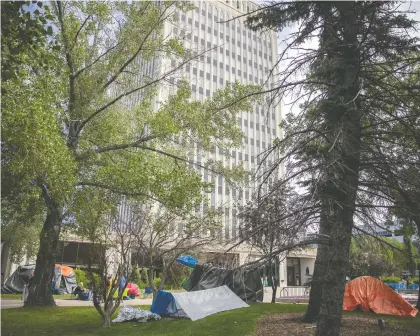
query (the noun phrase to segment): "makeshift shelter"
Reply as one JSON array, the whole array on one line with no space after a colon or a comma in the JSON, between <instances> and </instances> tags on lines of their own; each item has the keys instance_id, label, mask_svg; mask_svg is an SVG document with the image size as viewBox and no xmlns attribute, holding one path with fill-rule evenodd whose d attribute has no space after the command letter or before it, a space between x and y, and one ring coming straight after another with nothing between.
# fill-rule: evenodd
<instances>
[{"instance_id":1,"label":"makeshift shelter","mask_svg":"<svg viewBox=\"0 0 420 336\"><path fill-rule=\"evenodd\" d=\"M351 281L346 285L343 305L343 309L351 311L359 307L364 311L367 312L371 310L378 314L385 314L401 316L411 316L415 317L417 313L417 309L416 309L391 288L381 281L373 277L363 276L364 277L359 277Z\"/></svg>"},{"instance_id":2,"label":"makeshift shelter","mask_svg":"<svg viewBox=\"0 0 420 336\"><path fill-rule=\"evenodd\" d=\"M153 313L162 316L170 316L187 317L194 321L219 312L241 308L250 307L225 285L220 287L192 292L176 293L171 293L163 291L159 291L153 304L150 310Z\"/></svg>"},{"instance_id":3,"label":"makeshift shelter","mask_svg":"<svg viewBox=\"0 0 420 336\"><path fill-rule=\"evenodd\" d=\"M204 265L196 264L196 265L188 281L185 283L186 289L189 292L214 288L225 285L231 289L239 298L245 301L263 301L263 286L258 269L253 269L239 268L231 270L216 267L209 265Z\"/></svg>"},{"instance_id":4,"label":"makeshift shelter","mask_svg":"<svg viewBox=\"0 0 420 336\"><path fill-rule=\"evenodd\" d=\"M2 287L2 293L22 293L24 289L24 286L29 284L30 279L33 277L35 269L35 265L25 265L23 266L19 266L13 274L7 279L5 283ZM56 264L53 276L52 283L52 290L60 294L67 293L71 294L76 286L77 286L74 271L71 267Z\"/></svg>"},{"instance_id":5,"label":"makeshift shelter","mask_svg":"<svg viewBox=\"0 0 420 336\"><path fill-rule=\"evenodd\" d=\"M132 283L129 282L126 287L128 290L128 294L130 297L133 296L140 296L140 292L139 288L136 284Z\"/></svg>"}]
</instances>

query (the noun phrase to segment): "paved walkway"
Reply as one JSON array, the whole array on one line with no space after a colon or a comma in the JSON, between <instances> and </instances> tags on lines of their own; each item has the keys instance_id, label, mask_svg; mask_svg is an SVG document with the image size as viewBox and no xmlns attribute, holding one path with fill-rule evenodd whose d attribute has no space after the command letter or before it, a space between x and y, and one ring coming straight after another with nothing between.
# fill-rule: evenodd
<instances>
[{"instance_id":1,"label":"paved walkway","mask_svg":"<svg viewBox=\"0 0 420 336\"><path fill-rule=\"evenodd\" d=\"M72 300L68 299L67 300L63 299L55 299L57 306L71 307L82 306L93 306L93 302L91 301ZM23 307L23 302L19 300L12 300L6 299L1 301L1 309L6 309ZM134 299L132 300L125 300L124 303L131 305L152 305L152 299Z\"/></svg>"}]
</instances>

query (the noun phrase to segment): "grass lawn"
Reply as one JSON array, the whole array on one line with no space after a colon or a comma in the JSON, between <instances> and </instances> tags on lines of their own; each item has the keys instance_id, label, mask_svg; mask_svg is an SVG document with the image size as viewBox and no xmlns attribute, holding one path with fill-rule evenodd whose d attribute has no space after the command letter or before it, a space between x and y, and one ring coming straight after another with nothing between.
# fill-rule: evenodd
<instances>
[{"instance_id":1,"label":"grass lawn","mask_svg":"<svg viewBox=\"0 0 420 336\"><path fill-rule=\"evenodd\" d=\"M242 336L252 335L258 318L264 314L287 313L302 313L305 309L306 305L280 304L252 304L250 308L245 308L219 313L194 322L187 320L165 320L142 323L127 322L113 324L111 328L105 329L100 327L101 323L99 315L93 307L65 307L30 309L23 308L2 310L2 318L1 327L2 335L8 336L39 335L58 335L62 336L73 335L118 335L177 336L198 335L202 336L213 335L222 336L226 335L233 336L238 335ZM146 310L150 307L140 307Z\"/></svg>"},{"instance_id":2,"label":"grass lawn","mask_svg":"<svg viewBox=\"0 0 420 336\"><path fill-rule=\"evenodd\" d=\"M101 323L98 313L91 307L65 307L30 309L23 308L2 310L2 318L1 327L2 335L12 336L31 335L58 335L62 336L73 335L114 335L181 336L195 335L206 336L212 335L219 336L240 336L253 335L257 319L263 315L287 313L303 313L307 305L279 304L262 304L254 303L251 307L219 313L194 322L187 320L165 320L142 323L129 322L113 324L111 328L105 329L100 327ZM420 317L414 318L402 318L386 316L385 319L390 323L394 323L412 329L420 330ZM150 307L145 306L140 308L147 309ZM349 314L362 314L360 313L345 313Z\"/></svg>"}]
</instances>

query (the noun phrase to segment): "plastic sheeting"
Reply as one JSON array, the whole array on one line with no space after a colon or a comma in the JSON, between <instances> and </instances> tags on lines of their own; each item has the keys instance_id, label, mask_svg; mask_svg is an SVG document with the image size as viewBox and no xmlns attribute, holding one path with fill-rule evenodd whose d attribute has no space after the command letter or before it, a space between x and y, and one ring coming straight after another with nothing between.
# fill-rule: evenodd
<instances>
[{"instance_id":1,"label":"plastic sheeting","mask_svg":"<svg viewBox=\"0 0 420 336\"><path fill-rule=\"evenodd\" d=\"M229 270L216 267L209 265L203 265L197 264L190 277L187 284L187 291L194 291L208 289L226 285L241 299L245 301L263 301L263 287L258 270L253 270L239 269Z\"/></svg>"},{"instance_id":2,"label":"plastic sheeting","mask_svg":"<svg viewBox=\"0 0 420 336\"><path fill-rule=\"evenodd\" d=\"M118 317L111 321L114 322L120 322L136 320L138 322L146 322L150 320L159 320L162 318L157 314L155 314L149 311L143 310L138 308L134 308L130 306L122 306L117 316Z\"/></svg>"},{"instance_id":3,"label":"plastic sheeting","mask_svg":"<svg viewBox=\"0 0 420 336\"><path fill-rule=\"evenodd\" d=\"M25 265L23 266L19 266L16 270L6 281L1 290L2 292L7 294L12 293L23 293L24 286L28 284L30 279L34 276L35 265Z\"/></svg>"},{"instance_id":4,"label":"plastic sheeting","mask_svg":"<svg viewBox=\"0 0 420 336\"><path fill-rule=\"evenodd\" d=\"M343 309L351 311L359 307L364 311L367 312L371 310L378 314L385 314L401 316L410 316L415 317L417 313L417 309L416 309L391 288L381 281L372 277L367 276L365 277L359 277L351 281L346 285L343 305Z\"/></svg>"},{"instance_id":5,"label":"plastic sheeting","mask_svg":"<svg viewBox=\"0 0 420 336\"><path fill-rule=\"evenodd\" d=\"M35 269L35 265L26 265L22 266L19 266L15 272L8 278L2 288L2 293L23 293L24 287L25 285L29 285L29 280L33 277ZM71 294L74 289L77 285L75 275L73 270L71 267L57 264L55 266L52 282L53 280L53 289L59 292L60 294L67 293ZM61 279L65 280L64 281L65 288L61 287Z\"/></svg>"},{"instance_id":6,"label":"plastic sheeting","mask_svg":"<svg viewBox=\"0 0 420 336\"><path fill-rule=\"evenodd\" d=\"M194 321L219 312L241 308L250 307L225 285L223 286L199 291L183 293L172 293L174 299L178 308L183 310L190 319Z\"/></svg>"},{"instance_id":7,"label":"plastic sheeting","mask_svg":"<svg viewBox=\"0 0 420 336\"><path fill-rule=\"evenodd\" d=\"M176 261L191 268L195 268L196 264L197 264L197 260L193 257L189 255L185 256L183 256L176 259Z\"/></svg>"}]
</instances>

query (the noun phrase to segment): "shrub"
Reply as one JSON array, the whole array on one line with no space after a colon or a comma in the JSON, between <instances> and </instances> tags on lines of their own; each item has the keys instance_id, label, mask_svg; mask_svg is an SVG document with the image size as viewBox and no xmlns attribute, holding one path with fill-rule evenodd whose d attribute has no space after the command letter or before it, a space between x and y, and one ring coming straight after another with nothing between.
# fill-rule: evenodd
<instances>
[{"instance_id":1,"label":"shrub","mask_svg":"<svg viewBox=\"0 0 420 336\"><path fill-rule=\"evenodd\" d=\"M154 284L156 288L160 288L159 287L161 283L161 278L156 278L152 281L154 281Z\"/></svg>"},{"instance_id":2,"label":"shrub","mask_svg":"<svg viewBox=\"0 0 420 336\"><path fill-rule=\"evenodd\" d=\"M90 287L92 284L92 282L90 278L88 273L85 271L80 269L76 269L74 270L77 284L82 283L84 284L82 285L86 288ZM97 285L100 285L102 280L100 275L96 273L93 273L94 280Z\"/></svg>"},{"instance_id":3,"label":"shrub","mask_svg":"<svg viewBox=\"0 0 420 336\"><path fill-rule=\"evenodd\" d=\"M145 283L148 283L148 270L146 268L142 268L141 271L141 281Z\"/></svg>"},{"instance_id":4,"label":"shrub","mask_svg":"<svg viewBox=\"0 0 420 336\"><path fill-rule=\"evenodd\" d=\"M137 284L141 282L142 281L141 276L140 270L139 269L137 265L132 269L131 273L129 277L129 281Z\"/></svg>"},{"instance_id":5,"label":"shrub","mask_svg":"<svg viewBox=\"0 0 420 336\"><path fill-rule=\"evenodd\" d=\"M75 269L74 271L76 279L77 284L83 283L84 288L85 287L89 285L86 272L82 270L78 269Z\"/></svg>"},{"instance_id":6,"label":"shrub","mask_svg":"<svg viewBox=\"0 0 420 336\"><path fill-rule=\"evenodd\" d=\"M419 278L417 277L413 278L411 278L410 281L410 283L419 284Z\"/></svg>"},{"instance_id":7,"label":"shrub","mask_svg":"<svg viewBox=\"0 0 420 336\"><path fill-rule=\"evenodd\" d=\"M399 283L401 280L401 278L396 276L383 276L382 279L383 282L388 283Z\"/></svg>"}]
</instances>

